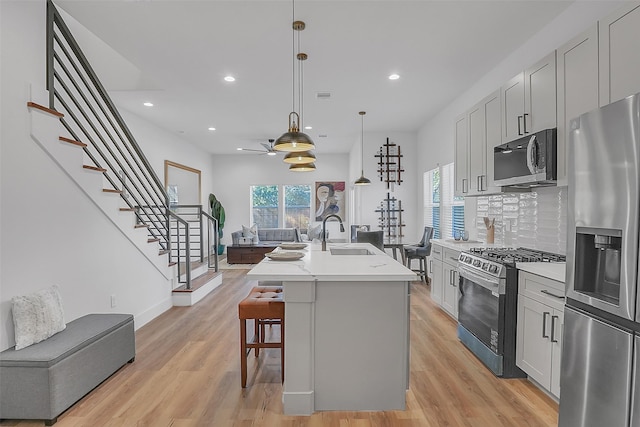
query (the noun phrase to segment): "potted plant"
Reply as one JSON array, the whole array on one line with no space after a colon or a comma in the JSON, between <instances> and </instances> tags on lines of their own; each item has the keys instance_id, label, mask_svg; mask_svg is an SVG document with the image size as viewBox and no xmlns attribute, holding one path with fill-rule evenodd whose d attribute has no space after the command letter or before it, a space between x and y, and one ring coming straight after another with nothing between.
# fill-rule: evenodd
<instances>
[{"instance_id":1,"label":"potted plant","mask_svg":"<svg viewBox=\"0 0 640 427\"><path fill-rule=\"evenodd\" d=\"M223 229L225 221L225 210L220 202L212 192L209 196L209 204L211 216L218 221L218 235L219 241L217 251L218 255L222 255L224 251L225 246L221 242L223 235Z\"/></svg>"}]
</instances>

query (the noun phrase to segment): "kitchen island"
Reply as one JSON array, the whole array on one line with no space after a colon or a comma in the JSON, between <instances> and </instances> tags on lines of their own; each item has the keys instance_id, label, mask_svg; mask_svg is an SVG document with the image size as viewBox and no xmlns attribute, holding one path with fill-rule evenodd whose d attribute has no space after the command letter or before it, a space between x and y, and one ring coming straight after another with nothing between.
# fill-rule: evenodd
<instances>
[{"instance_id":1,"label":"kitchen island","mask_svg":"<svg viewBox=\"0 0 640 427\"><path fill-rule=\"evenodd\" d=\"M405 410L409 376L409 307L410 281L417 280L417 276L403 265L372 245L364 243L329 244L327 251L322 251L319 244L310 244L303 250L304 258L294 261L276 261L265 258L246 275L249 280L283 281L285 308L285 380L283 394L284 413L288 415L309 415L316 411L339 410Z\"/></svg>"}]
</instances>

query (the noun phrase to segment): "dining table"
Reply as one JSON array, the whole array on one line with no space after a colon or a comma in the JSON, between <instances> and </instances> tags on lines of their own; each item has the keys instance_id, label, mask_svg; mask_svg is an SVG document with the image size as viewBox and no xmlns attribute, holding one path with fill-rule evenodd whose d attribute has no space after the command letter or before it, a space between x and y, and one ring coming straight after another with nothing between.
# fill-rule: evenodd
<instances>
[{"instance_id":1,"label":"dining table","mask_svg":"<svg viewBox=\"0 0 640 427\"><path fill-rule=\"evenodd\" d=\"M404 249L404 245L402 237L385 237L383 241L383 245L385 249L391 249L394 259L398 260L397 252L398 248L400 251L401 259L403 265L406 265L406 258Z\"/></svg>"}]
</instances>

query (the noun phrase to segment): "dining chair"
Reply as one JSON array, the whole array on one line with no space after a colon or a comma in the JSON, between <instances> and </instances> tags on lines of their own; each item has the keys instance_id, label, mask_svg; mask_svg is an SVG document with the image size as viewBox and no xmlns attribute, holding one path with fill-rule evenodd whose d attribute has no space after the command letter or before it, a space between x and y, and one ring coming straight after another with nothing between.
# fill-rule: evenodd
<instances>
[{"instance_id":1,"label":"dining chair","mask_svg":"<svg viewBox=\"0 0 640 427\"><path fill-rule=\"evenodd\" d=\"M434 232L433 227L425 226L421 241L415 245L407 245L404 247L406 263L407 268L411 269L411 264L412 260L417 259L419 260L419 270L411 270L418 274L425 283L428 283L427 266L427 258L430 254L432 245L431 242Z\"/></svg>"},{"instance_id":2,"label":"dining chair","mask_svg":"<svg viewBox=\"0 0 640 427\"><path fill-rule=\"evenodd\" d=\"M360 231L370 231L370 226L368 225L351 225L350 228L350 242L356 242L357 240L357 232Z\"/></svg>"},{"instance_id":3,"label":"dining chair","mask_svg":"<svg viewBox=\"0 0 640 427\"><path fill-rule=\"evenodd\" d=\"M358 230L356 236L356 242L361 243L370 243L379 249L384 251L384 235L382 230L378 231L364 231Z\"/></svg>"}]
</instances>

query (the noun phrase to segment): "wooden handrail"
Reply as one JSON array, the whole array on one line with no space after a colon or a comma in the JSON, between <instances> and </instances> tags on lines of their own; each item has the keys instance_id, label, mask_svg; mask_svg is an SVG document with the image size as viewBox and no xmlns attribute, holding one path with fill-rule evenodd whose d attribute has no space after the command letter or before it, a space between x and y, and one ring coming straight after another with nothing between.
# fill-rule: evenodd
<instances>
[{"instance_id":1,"label":"wooden handrail","mask_svg":"<svg viewBox=\"0 0 640 427\"><path fill-rule=\"evenodd\" d=\"M26 103L28 107L31 108L37 109L60 118L64 117L64 114L61 113L57 111L33 102L30 101Z\"/></svg>"}]
</instances>

